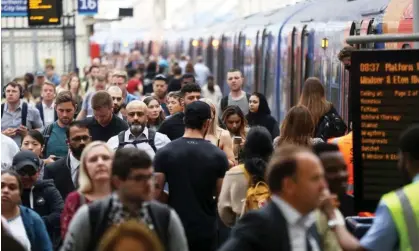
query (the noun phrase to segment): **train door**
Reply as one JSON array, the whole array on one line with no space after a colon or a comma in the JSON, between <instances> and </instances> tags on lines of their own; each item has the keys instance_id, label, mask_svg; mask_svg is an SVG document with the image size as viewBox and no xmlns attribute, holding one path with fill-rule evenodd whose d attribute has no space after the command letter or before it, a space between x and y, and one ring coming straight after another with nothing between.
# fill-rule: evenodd
<instances>
[{"instance_id":1,"label":"train door","mask_svg":"<svg viewBox=\"0 0 419 251\"><path fill-rule=\"evenodd\" d=\"M305 26L302 31L301 36L301 49L300 70L301 68L300 75L301 83L300 90L300 94L302 91L303 85L306 79L312 76L313 76L313 68L314 46L314 31L309 32L307 29L307 26Z\"/></svg>"},{"instance_id":2,"label":"train door","mask_svg":"<svg viewBox=\"0 0 419 251\"><path fill-rule=\"evenodd\" d=\"M257 31L256 39L256 43L254 47L254 55L255 61L253 87L253 91L258 92L259 90L260 70L261 66L260 53L259 49L260 45L259 36L260 38L260 31Z\"/></svg>"},{"instance_id":3,"label":"train door","mask_svg":"<svg viewBox=\"0 0 419 251\"><path fill-rule=\"evenodd\" d=\"M275 80L274 78L275 74L275 67L272 61L273 61L274 55L272 49L273 38L272 33L265 30L264 32L263 39L263 54L262 58L263 62L263 75L261 85L262 86L261 91L268 99L272 99L274 90Z\"/></svg>"},{"instance_id":4,"label":"train door","mask_svg":"<svg viewBox=\"0 0 419 251\"><path fill-rule=\"evenodd\" d=\"M224 75L224 68L225 59L224 61L225 53L225 47L224 49L225 44L224 41L225 39L224 34L221 38L221 42L219 42L219 44L217 56L217 73L216 80L217 78L217 83L224 94L226 93L224 89L224 81L223 83Z\"/></svg>"},{"instance_id":5,"label":"train door","mask_svg":"<svg viewBox=\"0 0 419 251\"><path fill-rule=\"evenodd\" d=\"M251 37L248 37L244 35L243 34L242 39L243 44L240 46L242 46L243 54L243 67L242 71L244 76L244 85L243 90L247 92L247 93L251 93L255 91L254 86L254 82L255 76L254 78L255 68L255 53L253 48L252 50L252 45L255 42L251 40Z\"/></svg>"},{"instance_id":6,"label":"train door","mask_svg":"<svg viewBox=\"0 0 419 251\"><path fill-rule=\"evenodd\" d=\"M233 68L233 37L228 35L224 35L223 38L223 49L224 55L223 59L224 59L223 69L221 70L222 76L222 86L219 87L224 91L224 93L228 93L229 92L229 88L227 84L226 83L226 76L229 69Z\"/></svg>"},{"instance_id":7,"label":"train door","mask_svg":"<svg viewBox=\"0 0 419 251\"><path fill-rule=\"evenodd\" d=\"M341 81L342 85L340 89L340 113L344 120L349 122L350 122L351 114L350 108L351 104L350 91L350 80L349 71L346 71L343 67L343 65L341 65ZM350 22L347 27L348 27L345 31L345 39L346 41L346 37L359 35L358 23L354 22Z\"/></svg>"},{"instance_id":8,"label":"train door","mask_svg":"<svg viewBox=\"0 0 419 251\"><path fill-rule=\"evenodd\" d=\"M209 68L212 73L213 75L214 73L213 59L214 52L214 48L212 44L213 43L213 39L214 38L210 37L207 42L206 49L205 58L205 62L206 64Z\"/></svg>"},{"instance_id":9,"label":"train door","mask_svg":"<svg viewBox=\"0 0 419 251\"><path fill-rule=\"evenodd\" d=\"M294 27L292 31L290 36L291 42L289 46L289 70L290 78L289 76L290 82L289 84L290 88L290 107L295 106L297 103L299 98L300 92L300 83L299 85L300 75L296 73L298 73L299 64L298 62L300 61L299 54L299 49L298 32L296 28Z\"/></svg>"}]
</instances>

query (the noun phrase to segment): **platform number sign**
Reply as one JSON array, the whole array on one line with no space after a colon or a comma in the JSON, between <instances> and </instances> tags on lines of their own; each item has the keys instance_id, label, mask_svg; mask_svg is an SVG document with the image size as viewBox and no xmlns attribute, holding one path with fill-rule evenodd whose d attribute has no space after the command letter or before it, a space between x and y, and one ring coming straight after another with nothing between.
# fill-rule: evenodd
<instances>
[{"instance_id":1,"label":"platform number sign","mask_svg":"<svg viewBox=\"0 0 419 251\"><path fill-rule=\"evenodd\" d=\"M98 13L98 0L78 0L78 11L79 15L94 15Z\"/></svg>"}]
</instances>

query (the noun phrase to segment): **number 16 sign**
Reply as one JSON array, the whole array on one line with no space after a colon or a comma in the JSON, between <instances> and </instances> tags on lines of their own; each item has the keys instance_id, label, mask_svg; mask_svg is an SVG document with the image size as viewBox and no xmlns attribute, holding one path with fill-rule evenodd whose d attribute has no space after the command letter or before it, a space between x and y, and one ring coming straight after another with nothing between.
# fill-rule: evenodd
<instances>
[{"instance_id":1,"label":"number 16 sign","mask_svg":"<svg viewBox=\"0 0 419 251\"><path fill-rule=\"evenodd\" d=\"M98 13L98 0L78 0L78 11L79 15L94 15Z\"/></svg>"}]
</instances>

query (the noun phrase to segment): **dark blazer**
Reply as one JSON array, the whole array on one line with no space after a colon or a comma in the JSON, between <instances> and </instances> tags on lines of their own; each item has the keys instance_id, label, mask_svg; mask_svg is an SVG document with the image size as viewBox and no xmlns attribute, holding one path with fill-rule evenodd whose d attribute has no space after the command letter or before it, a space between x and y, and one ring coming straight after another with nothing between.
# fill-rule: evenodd
<instances>
[{"instance_id":1,"label":"dark blazer","mask_svg":"<svg viewBox=\"0 0 419 251\"><path fill-rule=\"evenodd\" d=\"M291 251L290 237L288 232L287 223L281 211L276 204L270 202L267 206L259 210L252 211L248 213L241 218L234 228L229 238L219 251ZM315 225L309 230L314 239L317 241L319 247L321 248L319 237Z\"/></svg>"},{"instance_id":2,"label":"dark blazer","mask_svg":"<svg viewBox=\"0 0 419 251\"><path fill-rule=\"evenodd\" d=\"M44 125L45 125L44 118L44 114L43 109L42 102L38 102L35 106L39 111L41 119ZM54 108L54 120L55 122L58 118L56 110Z\"/></svg>"},{"instance_id":3,"label":"dark blazer","mask_svg":"<svg viewBox=\"0 0 419 251\"><path fill-rule=\"evenodd\" d=\"M78 186L78 184L74 184L72 180L70 162L70 158L68 154L67 157L58 160L46 166L45 166L43 179L52 179L56 187L60 193L62 198L64 202L67 196L67 195L75 190Z\"/></svg>"}]
</instances>

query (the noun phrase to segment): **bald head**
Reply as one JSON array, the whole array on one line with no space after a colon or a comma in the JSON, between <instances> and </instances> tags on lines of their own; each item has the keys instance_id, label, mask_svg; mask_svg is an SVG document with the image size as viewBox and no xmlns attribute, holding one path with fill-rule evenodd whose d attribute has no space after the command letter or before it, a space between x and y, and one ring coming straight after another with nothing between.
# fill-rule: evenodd
<instances>
[{"instance_id":1,"label":"bald head","mask_svg":"<svg viewBox=\"0 0 419 251\"><path fill-rule=\"evenodd\" d=\"M107 91L112 98L113 102L113 110L114 114L118 114L124 101L123 96L122 90L117 86L110 86Z\"/></svg>"},{"instance_id":2,"label":"bald head","mask_svg":"<svg viewBox=\"0 0 419 251\"><path fill-rule=\"evenodd\" d=\"M129 112L129 111L134 109L139 108L147 109L147 105L142 101L138 100L134 100L129 103L128 104L126 107L127 112Z\"/></svg>"}]
</instances>

